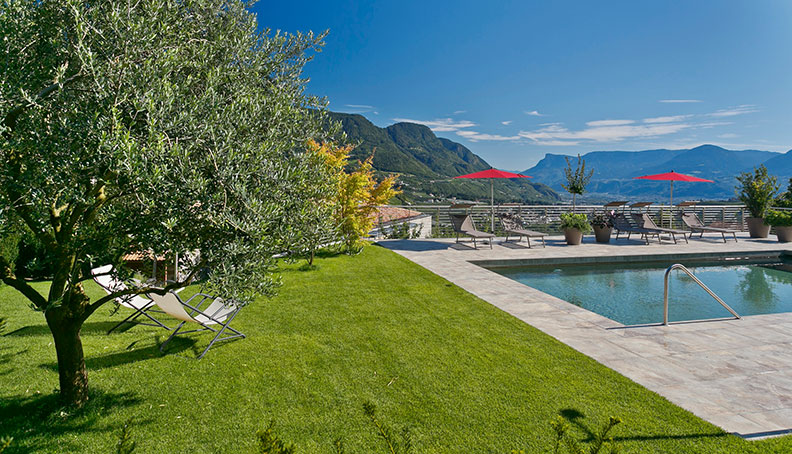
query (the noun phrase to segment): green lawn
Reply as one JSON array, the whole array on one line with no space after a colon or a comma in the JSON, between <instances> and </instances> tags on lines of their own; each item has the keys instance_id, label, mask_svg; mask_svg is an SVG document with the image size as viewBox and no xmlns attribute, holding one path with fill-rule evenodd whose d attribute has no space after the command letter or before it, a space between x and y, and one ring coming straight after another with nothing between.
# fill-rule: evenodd
<instances>
[{"instance_id":1,"label":"green lawn","mask_svg":"<svg viewBox=\"0 0 792 454\"><path fill-rule=\"evenodd\" d=\"M343 437L348 453L385 452L361 408L367 400L377 405L380 417L396 429L410 426L416 452L479 452L508 453L513 449L544 453L553 442L549 421L561 414L571 419L575 435L582 441L611 414L624 420L612 433L626 452L783 452L792 450L792 437L749 443L722 431L572 349L387 250L368 246L358 257L340 256L318 260L319 270L305 272L291 265L284 270L280 296L245 307L235 323L249 337L214 347L202 361L193 359L209 340L202 334L172 345L166 355L159 355L157 345L167 336L164 331L142 326L105 336L106 329L128 312L124 309L110 318L110 307L101 309L84 327L83 338L93 396L86 408L76 412L59 408L53 391L58 385L54 349L42 315L30 310L26 302L8 287L0 287L0 315L9 321L0 343L0 436L14 436L13 452L113 452L122 423L131 419L138 453L165 452L250 452L256 449L255 432L275 420L277 433L296 444L299 453L333 453L332 440Z\"/></svg>"}]
</instances>

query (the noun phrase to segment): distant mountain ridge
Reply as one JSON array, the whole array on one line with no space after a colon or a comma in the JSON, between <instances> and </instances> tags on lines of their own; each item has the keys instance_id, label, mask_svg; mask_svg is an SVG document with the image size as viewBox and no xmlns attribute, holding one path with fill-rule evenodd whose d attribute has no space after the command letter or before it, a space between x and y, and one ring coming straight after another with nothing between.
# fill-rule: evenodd
<instances>
[{"instance_id":1,"label":"distant mountain ridge","mask_svg":"<svg viewBox=\"0 0 792 454\"><path fill-rule=\"evenodd\" d=\"M761 164L765 164L770 173L778 177L782 189L786 187L787 180L792 174L792 150L784 154L758 150L728 150L718 146L706 144L694 148L677 150L661 149L632 152L624 151L595 151L581 155L585 160L587 169L595 170L586 195L590 199L622 198L634 200L638 198L649 201L668 201L668 182L659 181L633 180L638 176L674 171L712 180L715 183L681 183L674 186L674 200L690 199L727 200L735 197L736 176L741 172L748 171ZM547 154L539 163L521 173L532 176L557 191L563 191L561 184L564 180L565 157L561 155ZM571 158L574 166L577 158Z\"/></svg>"},{"instance_id":2,"label":"distant mountain ridge","mask_svg":"<svg viewBox=\"0 0 792 454\"><path fill-rule=\"evenodd\" d=\"M431 202L444 202L451 198L470 200L490 201L490 186L487 180L451 180L453 177L491 168L489 164L463 145L444 138L438 138L428 127L419 124L402 122L383 128L378 127L361 115L330 112L330 120L339 121L350 142L358 145L351 154L352 160L362 160L374 153L373 166L376 170L385 173L398 173L403 193L400 197L403 201L412 203ZM552 203L560 201L559 195L544 184L521 179L517 180L500 180L495 183L495 202Z\"/></svg>"}]
</instances>

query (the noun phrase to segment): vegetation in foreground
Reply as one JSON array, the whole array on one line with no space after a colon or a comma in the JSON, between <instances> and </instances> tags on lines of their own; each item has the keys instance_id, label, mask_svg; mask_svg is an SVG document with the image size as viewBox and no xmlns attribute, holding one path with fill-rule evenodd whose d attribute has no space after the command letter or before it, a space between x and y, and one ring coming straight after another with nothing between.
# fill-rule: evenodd
<instances>
[{"instance_id":1,"label":"vegetation in foreground","mask_svg":"<svg viewBox=\"0 0 792 454\"><path fill-rule=\"evenodd\" d=\"M54 389L58 386L56 359L42 314L24 309L27 304L12 288L0 287L0 317L8 320L0 346L0 437L14 437L13 443L4 454L24 452L114 452L124 425L129 423L136 453L169 452L257 452L257 433L274 420L276 433L302 453L334 453L336 439L342 438L346 453L382 452L382 443L361 406L367 401L377 406L377 416L394 428L409 427L414 453L548 451L557 440L550 422L561 416L569 426L569 434L585 447L590 446L603 422L614 414L624 421L609 434L624 452L788 452L792 447L792 437L750 443L725 433L644 388L419 267L380 247L366 247L359 256L319 257L315 271L299 271L300 263L284 267L282 292L272 300L246 306L234 323L248 338L217 346L200 362L194 358L209 340L204 334L186 338L161 355L158 348L167 333L147 327L135 327L108 336L104 332L126 312L109 317L109 309L99 311L83 328L86 362L94 384L88 403L78 411L60 406ZM101 290L89 285L86 290L95 296ZM36 288L42 292L48 285L38 282Z\"/></svg>"}]
</instances>

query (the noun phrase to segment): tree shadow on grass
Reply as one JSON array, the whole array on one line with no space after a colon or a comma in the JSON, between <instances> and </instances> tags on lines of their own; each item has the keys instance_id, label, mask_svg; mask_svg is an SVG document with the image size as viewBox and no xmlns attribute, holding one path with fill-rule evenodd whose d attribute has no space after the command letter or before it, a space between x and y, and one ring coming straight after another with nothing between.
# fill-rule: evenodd
<instances>
[{"instance_id":1,"label":"tree shadow on grass","mask_svg":"<svg viewBox=\"0 0 792 454\"><path fill-rule=\"evenodd\" d=\"M729 436L729 434L714 428L712 432L695 433L685 434L655 434L620 436L613 436L614 442L631 441L671 440L695 439L700 438L717 438ZM576 427L585 434L585 438L578 441L588 443L595 439L595 432L600 430L601 425L605 423L607 419L602 421L590 421L596 427L589 427L584 420L586 415L575 409L567 408L559 411L560 416L568 422L572 426ZM618 431L618 429L613 430Z\"/></svg>"},{"instance_id":2,"label":"tree shadow on grass","mask_svg":"<svg viewBox=\"0 0 792 454\"><path fill-rule=\"evenodd\" d=\"M104 424L99 421L109 413L115 410L136 405L142 402L132 393L109 393L91 389L89 401L80 409L61 405L58 394L42 395L23 395L0 399L0 437L14 437L14 443L3 453L39 452L61 452L72 451L68 445L68 438L60 437L63 435L96 432L118 432L123 424L114 425Z\"/></svg>"},{"instance_id":3,"label":"tree shadow on grass","mask_svg":"<svg viewBox=\"0 0 792 454\"><path fill-rule=\"evenodd\" d=\"M21 327L4 335L5 336L51 336L51 332L48 325L44 324ZM117 321L89 322L83 324L81 330L81 334L101 334L105 335L108 331L119 323L121 319ZM117 329L113 332L125 332L137 326L133 321L132 323L126 323Z\"/></svg>"},{"instance_id":4,"label":"tree shadow on grass","mask_svg":"<svg viewBox=\"0 0 792 454\"><path fill-rule=\"evenodd\" d=\"M125 351L109 353L109 354L97 356L86 356L85 361L87 370L99 370L147 360L161 357L167 354L176 353L188 350L195 351L195 339L176 337L169 343L165 353L160 352L161 339L158 336L154 338L154 344L149 346L133 349L140 341L136 341L129 345ZM58 371L58 365L54 362L50 362L39 365L39 367L56 372Z\"/></svg>"}]
</instances>

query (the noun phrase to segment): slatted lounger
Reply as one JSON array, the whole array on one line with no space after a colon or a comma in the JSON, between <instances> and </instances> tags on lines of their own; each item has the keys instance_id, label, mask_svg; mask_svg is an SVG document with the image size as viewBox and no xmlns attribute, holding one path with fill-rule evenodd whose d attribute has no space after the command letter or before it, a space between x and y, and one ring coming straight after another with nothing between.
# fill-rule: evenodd
<instances>
[{"instance_id":1,"label":"slatted lounger","mask_svg":"<svg viewBox=\"0 0 792 454\"><path fill-rule=\"evenodd\" d=\"M633 213L632 215L638 225L644 228L657 231L663 233L669 233L675 244L677 244L676 235L682 235L682 236L688 244L688 239L686 235L691 233L690 231L658 227L651 218L646 214Z\"/></svg>"},{"instance_id":2,"label":"slatted lounger","mask_svg":"<svg viewBox=\"0 0 792 454\"><path fill-rule=\"evenodd\" d=\"M492 243L495 236L494 234L484 232L477 230L470 215L464 214L451 214L450 216L453 228L456 233L456 242L459 243L459 235L465 235L469 236L473 239L474 247L477 249L476 239L489 239L490 247L492 250Z\"/></svg>"},{"instance_id":3,"label":"slatted lounger","mask_svg":"<svg viewBox=\"0 0 792 454\"><path fill-rule=\"evenodd\" d=\"M614 227L617 233L615 239L618 240L621 233L627 233L627 240L634 233L640 234L642 239L646 240L646 244L649 244L649 236L656 236L659 242L662 242L659 234L660 232L643 228L632 225L626 217L622 214L616 214L613 219Z\"/></svg>"},{"instance_id":4,"label":"slatted lounger","mask_svg":"<svg viewBox=\"0 0 792 454\"><path fill-rule=\"evenodd\" d=\"M727 243L726 234L732 234L735 241L737 243L736 230L725 228L713 227L705 225L695 213L685 213L681 216L683 221L692 232L700 232L700 238L702 238L704 233L707 232L719 233L722 235L724 243Z\"/></svg>"},{"instance_id":5,"label":"slatted lounger","mask_svg":"<svg viewBox=\"0 0 792 454\"><path fill-rule=\"evenodd\" d=\"M502 225L506 234L505 242L508 242L509 236L514 235L518 236L518 243L524 235L527 240L529 249L531 247L530 238L532 237L537 238L541 238L543 246L545 248L545 238L546 234L541 232L525 229L523 226L522 220L517 216L509 214L500 214L499 217Z\"/></svg>"}]
</instances>

